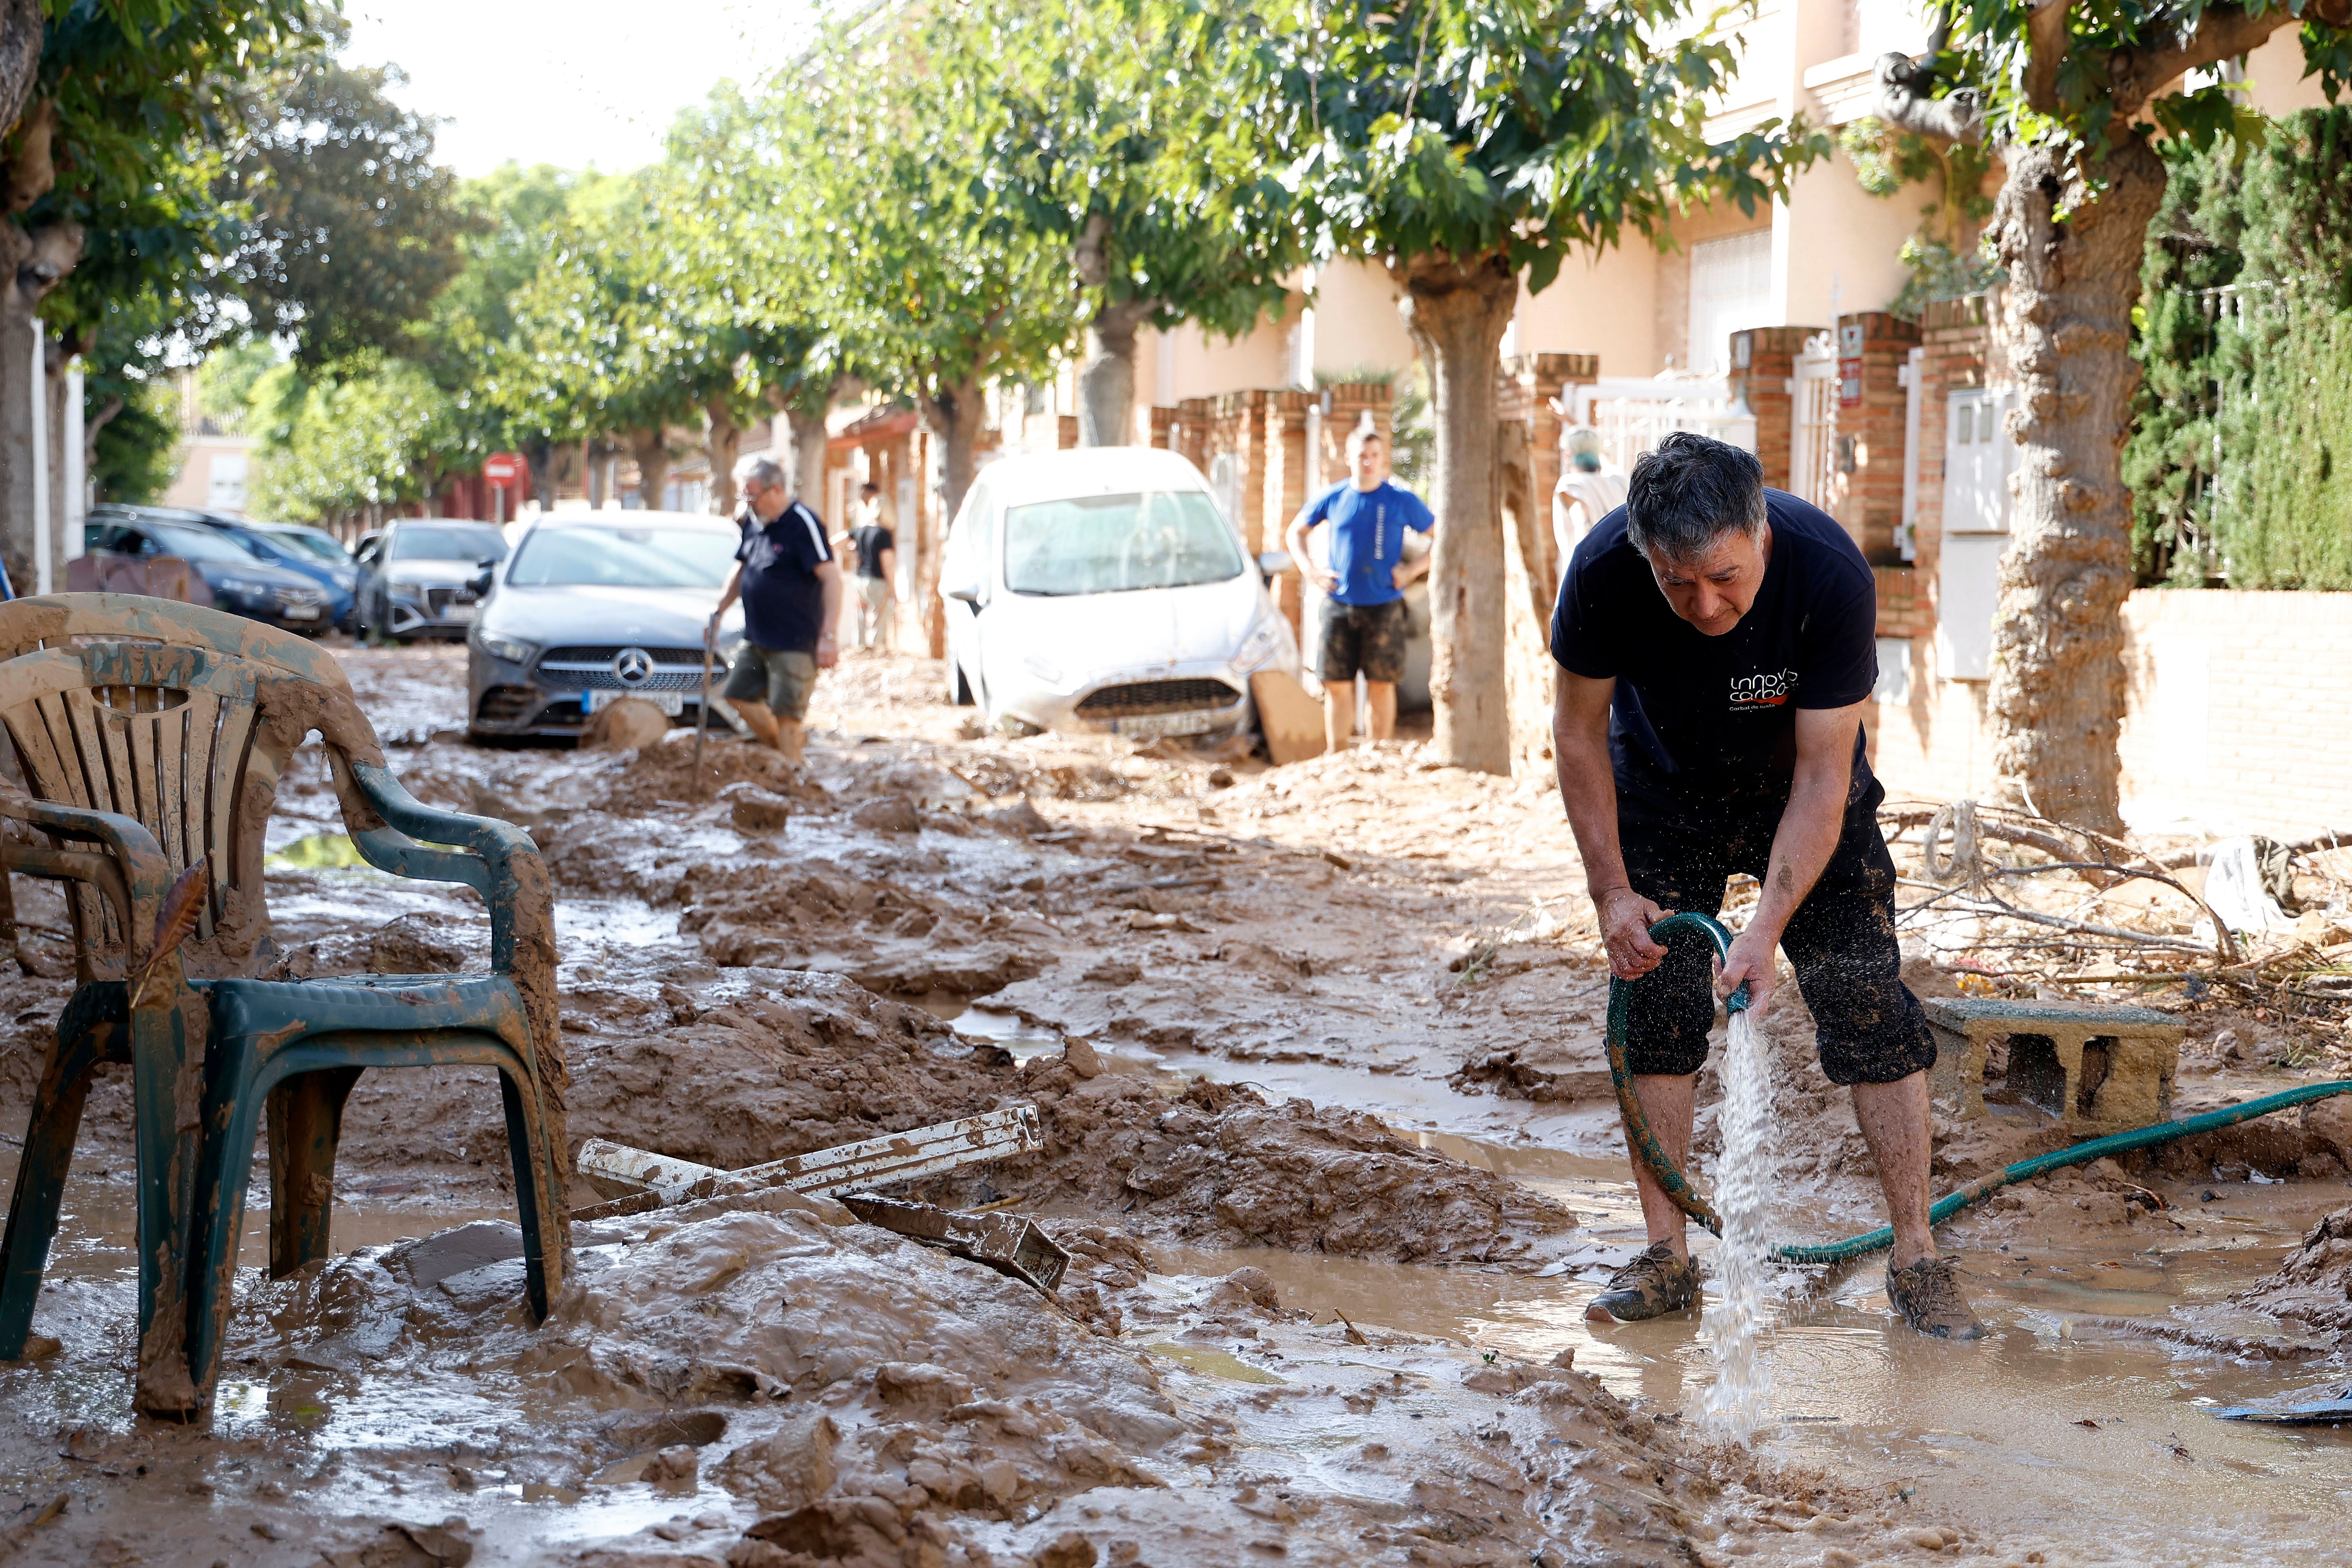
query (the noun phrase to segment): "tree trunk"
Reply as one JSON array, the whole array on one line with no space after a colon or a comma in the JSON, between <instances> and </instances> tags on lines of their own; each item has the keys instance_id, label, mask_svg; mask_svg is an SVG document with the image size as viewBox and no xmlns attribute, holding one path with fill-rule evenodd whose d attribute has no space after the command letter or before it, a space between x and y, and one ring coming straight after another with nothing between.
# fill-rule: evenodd
<instances>
[{"instance_id":1,"label":"tree trunk","mask_svg":"<svg viewBox=\"0 0 2352 1568\"><path fill-rule=\"evenodd\" d=\"M1079 445L1084 447L1129 446L1136 443L1133 421L1136 334L1153 307L1149 301L1132 301L1101 309L1086 331L1085 357L1077 370Z\"/></svg>"},{"instance_id":2,"label":"tree trunk","mask_svg":"<svg viewBox=\"0 0 2352 1568\"><path fill-rule=\"evenodd\" d=\"M1433 620L1432 691L1436 752L1446 764L1504 775L1510 771L1503 544L1497 503L1498 353L1517 300L1517 275L1502 256L1489 256L1465 262L1427 255L1390 266L1402 288L1402 313L1430 377L1435 437L1432 506L1436 517L1430 588Z\"/></svg>"},{"instance_id":3,"label":"tree trunk","mask_svg":"<svg viewBox=\"0 0 2352 1568\"><path fill-rule=\"evenodd\" d=\"M533 495L543 513L553 510L556 502L556 488L552 471L555 445L551 439L543 437L523 442L521 451L529 469Z\"/></svg>"},{"instance_id":4,"label":"tree trunk","mask_svg":"<svg viewBox=\"0 0 2352 1568\"><path fill-rule=\"evenodd\" d=\"M630 452L638 466L640 504L646 510L662 510L671 459L664 430L660 426L630 432L627 438Z\"/></svg>"},{"instance_id":5,"label":"tree trunk","mask_svg":"<svg viewBox=\"0 0 2352 1568\"><path fill-rule=\"evenodd\" d=\"M2107 833L2120 832L2118 738L2126 700L2121 606L2132 585L2129 499L2119 464L2140 373L2129 352L2131 310L2137 299L2145 234L2166 189L2163 161L2137 140L2125 140L2095 170L2108 184L2094 200L2079 167L2049 148L2012 148L1994 220L2000 255L2010 275L2000 331L2019 400L2011 428L2020 445L2010 545L2000 560L1990 689L1997 773L2003 796L2055 819Z\"/></svg>"},{"instance_id":6,"label":"tree trunk","mask_svg":"<svg viewBox=\"0 0 2352 1568\"><path fill-rule=\"evenodd\" d=\"M98 442L100 432L124 410L126 400L119 395L108 395L98 408L86 414L84 431L85 453L85 472L91 477L94 483L98 468Z\"/></svg>"},{"instance_id":7,"label":"tree trunk","mask_svg":"<svg viewBox=\"0 0 2352 1568\"><path fill-rule=\"evenodd\" d=\"M713 397L706 408L707 425L704 447L710 472L709 510L719 516L733 516L739 503L735 469L743 435L725 397Z\"/></svg>"},{"instance_id":8,"label":"tree trunk","mask_svg":"<svg viewBox=\"0 0 2352 1568\"><path fill-rule=\"evenodd\" d=\"M975 379L954 384L934 381L935 392L921 398L921 414L940 447L939 510L942 538L960 509L976 473L975 454L983 405L982 384Z\"/></svg>"},{"instance_id":9,"label":"tree trunk","mask_svg":"<svg viewBox=\"0 0 2352 1568\"><path fill-rule=\"evenodd\" d=\"M824 406L810 413L797 401L788 405L785 412L793 447L793 486L796 498L823 515L823 487L826 466L828 433L825 413L832 400L828 390Z\"/></svg>"},{"instance_id":10,"label":"tree trunk","mask_svg":"<svg viewBox=\"0 0 2352 1568\"><path fill-rule=\"evenodd\" d=\"M12 223L0 222L0 558L18 595L32 595L37 586L35 558L39 526L34 506L34 412L32 368L34 344L45 335L36 312L41 300L79 259L83 232L78 225L52 225L30 235Z\"/></svg>"},{"instance_id":11,"label":"tree trunk","mask_svg":"<svg viewBox=\"0 0 2352 1568\"><path fill-rule=\"evenodd\" d=\"M74 543L66 535L70 509L67 477L65 413L68 365L72 357L68 345L50 338L45 345L44 384L47 404L46 419L47 484L50 536L53 542L53 591L65 591L65 561Z\"/></svg>"}]
</instances>

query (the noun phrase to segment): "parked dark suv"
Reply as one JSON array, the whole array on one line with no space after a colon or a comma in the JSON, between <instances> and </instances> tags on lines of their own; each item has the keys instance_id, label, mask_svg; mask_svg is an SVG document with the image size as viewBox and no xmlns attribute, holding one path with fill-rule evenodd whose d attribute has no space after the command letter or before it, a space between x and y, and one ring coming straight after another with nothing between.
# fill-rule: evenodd
<instances>
[{"instance_id":1,"label":"parked dark suv","mask_svg":"<svg viewBox=\"0 0 2352 1568\"><path fill-rule=\"evenodd\" d=\"M285 629L315 636L332 626L329 591L307 575L259 560L223 531L209 526L195 514L167 509L103 504L92 509L85 521L84 549L91 554L146 558L171 556L187 560L211 592L215 607Z\"/></svg>"}]
</instances>

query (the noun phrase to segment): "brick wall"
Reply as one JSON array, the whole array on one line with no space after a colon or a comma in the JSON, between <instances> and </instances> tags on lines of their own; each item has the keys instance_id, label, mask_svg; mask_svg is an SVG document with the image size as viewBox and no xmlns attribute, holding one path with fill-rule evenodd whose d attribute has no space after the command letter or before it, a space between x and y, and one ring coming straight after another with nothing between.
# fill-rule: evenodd
<instances>
[{"instance_id":1,"label":"brick wall","mask_svg":"<svg viewBox=\"0 0 2352 1568\"><path fill-rule=\"evenodd\" d=\"M1911 349L1921 342L1920 327L1881 311L1840 317L1839 339L1842 356L1858 342L1861 351L1860 402L1850 405L1842 400L1838 415L1840 487L1835 512L1873 565L1901 566L1897 538L1902 517L1907 392L1900 384L1902 368Z\"/></svg>"},{"instance_id":2,"label":"brick wall","mask_svg":"<svg viewBox=\"0 0 2352 1568\"><path fill-rule=\"evenodd\" d=\"M1795 361L1806 340L1822 331L1817 327L1792 326L1756 329L1731 334L1731 380L1735 403L1743 400L1756 417L1758 449L1768 486L1785 489L1790 484L1793 412L1791 380Z\"/></svg>"}]
</instances>

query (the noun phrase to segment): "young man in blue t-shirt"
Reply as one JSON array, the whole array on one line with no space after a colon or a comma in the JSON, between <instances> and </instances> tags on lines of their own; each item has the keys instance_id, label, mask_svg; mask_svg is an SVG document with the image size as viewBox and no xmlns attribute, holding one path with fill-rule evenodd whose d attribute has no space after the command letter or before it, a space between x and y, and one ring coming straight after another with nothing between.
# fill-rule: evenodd
<instances>
[{"instance_id":1,"label":"young man in blue t-shirt","mask_svg":"<svg viewBox=\"0 0 2352 1568\"><path fill-rule=\"evenodd\" d=\"M1950 1264L1937 1256L1929 1226L1930 1122L1927 1076L1937 1049L1920 1005L1903 982L1895 921L1895 869L1874 817L1885 793L1869 768L1861 725L1875 683L1875 587L1872 571L1840 523L1795 496L1767 489L1754 455L1695 433L1675 432L1633 466L1626 500L1578 543L1561 583L1550 638L1559 669L1553 735L1559 780L1614 977L1631 982L1626 1054L1645 1119L1672 1158L1685 1161L1716 1001L1745 982L1759 1016L1772 997L1775 948L1788 957L1812 1019L1822 1068L1831 1082L1847 1086L1889 1210L1893 1240L1885 1283L1890 1304L1924 1334L1969 1340L1982 1333ZM1587 1310L1597 1321L1647 1319L1696 1305L1698 1281L1682 1215L1637 1157L1634 1172L1652 1246L1621 1271ZM1732 873L1757 878L1761 891L1709 993L1706 943L1658 944L1648 932L1669 911L1718 912Z\"/></svg>"},{"instance_id":2,"label":"young man in blue t-shirt","mask_svg":"<svg viewBox=\"0 0 2352 1568\"><path fill-rule=\"evenodd\" d=\"M1355 678L1360 671L1366 682L1373 740L1393 738L1397 682L1402 676L1407 626L1402 588L1428 571L1430 555L1407 563L1402 549L1405 531L1428 532L1434 520L1423 500L1389 479L1388 443L1377 430L1364 426L1350 433L1346 447L1352 477L1321 494L1302 510L1286 531L1286 545L1304 574L1328 596L1321 635L1320 675L1324 683L1327 750L1335 753L1348 748L1353 734ZM1318 526L1327 529L1328 567L1313 565L1307 538Z\"/></svg>"}]
</instances>

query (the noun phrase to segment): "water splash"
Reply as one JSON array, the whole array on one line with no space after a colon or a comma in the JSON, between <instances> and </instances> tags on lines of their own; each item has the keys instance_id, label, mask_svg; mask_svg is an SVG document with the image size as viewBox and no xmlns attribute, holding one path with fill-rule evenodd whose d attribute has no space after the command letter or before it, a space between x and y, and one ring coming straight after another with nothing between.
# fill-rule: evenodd
<instances>
[{"instance_id":1,"label":"water splash","mask_svg":"<svg viewBox=\"0 0 2352 1568\"><path fill-rule=\"evenodd\" d=\"M1717 1373L1701 1407L1704 1418L1744 1440L1763 1422L1770 1389L1770 1370L1758 1342L1765 1322L1765 1291L1771 1271L1767 1233L1771 1150L1771 1063L1764 1037L1748 1011L1732 1014L1720 1072L1726 1094L1717 1113L1722 1152L1715 1173L1713 1201L1724 1225L1714 1256L1714 1279L1699 1330Z\"/></svg>"}]
</instances>

